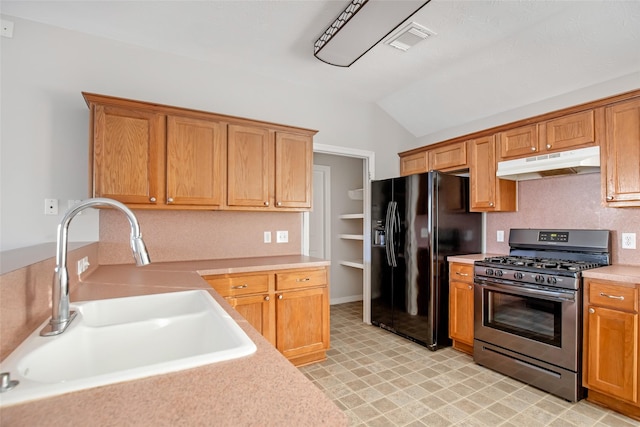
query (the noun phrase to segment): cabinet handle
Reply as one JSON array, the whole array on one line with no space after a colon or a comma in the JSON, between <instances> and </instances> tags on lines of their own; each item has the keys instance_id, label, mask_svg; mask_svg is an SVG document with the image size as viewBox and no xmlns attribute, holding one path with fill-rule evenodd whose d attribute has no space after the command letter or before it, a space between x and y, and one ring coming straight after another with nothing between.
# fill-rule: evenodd
<instances>
[{"instance_id":1,"label":"cabinet handle","mask_svg":"<svg viewBox=\"0 0 640 427\"><path fill-rule=\"evenodd\" d=\"M244 285L233 286L232 289L243 289L248 287L248 284L242 284Z\"/></svg>"},{"instance_id":2,"label":"cabinet handle","mask_svg":"<svg viewBox=\"0 0 640 427\"><path fill-rule=\"evenodd\" d=\"M553 148L552 147L552 145L550 144L546 144L546 148L549 149Z\"/></svg>"},{"instance_id":3,"label":"cabinet handle","mask_svg":"<svg viewBox=\"0 0 640 427\"><path fill-rule=\"evenodd\" d=\"M470 275L467 273L456 272L456 276L457 275L465 277L467 277Z\"/></svg>"},{"instance_id":4,"label":"cabinet handle","mask_svg":"<svg viewBox=\"0 0 640 427\"><path fill-rule=\"evenodd\" d=\"M614 299L622 301L625 299L624 296L620 296L605 294L607 293L600 292L600 296L612 299Z\"/></svg>"},{"instance_id":5,"label":"cabinet handle","mask_svg":"<svg viewBox=\"0 0 640 427\"><path fill-rule=\"evenodd\" d=\"M591 314L595 313L595 309L591 308L588 309L588 310L590 314Z\"/></svg>"},{"instance_id":6,"label":"cabinet handle","mask_svg":"<svg viewBox=\"0 0 640 427\"><path fill-rule=\"evenodd\" d=\"M468 289L473 289L473 286L472 285L468 285Z\"/></svg>"},{"instance_id":7,"label":"cabinet handle","mask_svg":"<svg viewBox=\"0 0 640 427\"><path fill-rule=\"evenodd\" d=\"M614 197L609 195L609 196L606 197L607 202L608 201L610 201L614 200Z\"/></svg>"},{"instance_id":8,"label":"cabinet handle","mask_svg":"<svg viewBox=\"0 0 640 427\"><path fill-rule=\"evenodd\" d=\"M281 299L279 300L283 299L283 295L281 293L279 296L278 294L278 299Z\"/></svg>"},{"instance_id":9,"label":"cabinet handle","mask_svg":"<svg viewBox=\"0 0 640 427\"><path fill-rule=\"evenodd\" d=\"M156 202L156 198L154 197L152 197L148 200L150 200L150 202Z\"/></svg>"},{"instance_id":10,"label":"cabinet handle","mask_svg":"<svg viewBox=\"0 0 640 427\"><path fill-rule=\"evenodd\" d=\"M264 300L267 301L271 300L270 299L270 297L269 296L265 296Z\"/></svg>"},{"instance_id":11,"label":"cabinet handle","mask_svg":"<svg viewBox=\"0 0 640 427\"><path fill-rule=\"evenodd\" d=\"M276 201L276 206L280 207L281 205L282 207L282 202L278 201L277 203Z\"/></svg>"},{"instance_id":12,"label":"cabinet handle","mask_svg":"<svg viewBox=\"0 0 640 427\"><path fill-rule=\"evenodd\" d=\"M533 147L532 145L531 150L532 152L536 151L536 147Z\"/></svg>"},{"instance_id":13,"label":"cabinet handle","mask_svg":"<svg viewBox=\"0 0 640 427\"><path fill-rule=\"evenodd\" d=\"M298 278L297 277L296 282L306 282L310 281L310 278L308 277L304 278Z\"/></svg>"},{"instance_id":14,"label":"cabinet handle","mask_svg":"<svg viewBox=\"0 0 640 427\"><path fill-rule=\"evenodd\" d=\"M167 199L168 204L169 203L173 203L174 201L174 199L170 197Z\"/></svg>"},{"instance_id":15,"label":"cabinet handle","mask_svg":"<svg viewBox=\"0 0 640 427\"><path fill-rule=\"evenodd\" d=\"M263 205L268 207L269 206L269 202L267 201L266 201L263 203L265 204Z\"/></svg>"}]
</instances>

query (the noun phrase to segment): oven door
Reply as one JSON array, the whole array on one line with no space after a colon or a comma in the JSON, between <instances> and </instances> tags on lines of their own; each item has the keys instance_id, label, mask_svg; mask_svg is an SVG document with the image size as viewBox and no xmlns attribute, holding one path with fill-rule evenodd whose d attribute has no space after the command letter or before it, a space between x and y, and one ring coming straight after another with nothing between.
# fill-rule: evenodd
<instances>
[{"instance_id":1,"label":"oven door","mask_svg":"<svg viewBox=\"0 0 640 427\"><path fill-rule=\"evenodd\" d=\"M475 339L507 349L547 363L577 372L580 353L580 291L555 290L526 286L505 280L476 277L474 291L474 324Z\"/></svg>"}]
</instances>

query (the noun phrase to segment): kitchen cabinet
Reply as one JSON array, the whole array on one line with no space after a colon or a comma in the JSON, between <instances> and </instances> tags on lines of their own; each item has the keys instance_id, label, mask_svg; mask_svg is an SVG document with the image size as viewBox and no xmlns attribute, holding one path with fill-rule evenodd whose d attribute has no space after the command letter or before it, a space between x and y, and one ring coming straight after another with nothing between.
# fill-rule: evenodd
<instances>
[{"instance_id":1,"label":"kitchen cabinet","mask_svg":"<svg viewBox=\"0 0 640 427\"><path fill-rule=\"evenodd\" d=\"M467 144L466 140L461 142L447 144L428 150L428 157L429 161L428 166L429 170L436 170L446 172L468 168L467 149Z\"/></svg>"},{"instance_id":2,"label":"kitchen cabinet","mask_svg":"<svg viewBox=\"0 0 640 427\"><path fill-rule=\"evenodd\" d=\"M474 296L473 273L473 264L467 264L451 262L449 270L449 336L453 341L453 347L468 354L473 354L474 328Z\"/></svg>"},{"instance_id":3,"label":"kitchen cabinet","mask_svg":"<svg viewBox=\"0 0 640 427\"><path fill-rule=\"evenodd\" d=\"M405 155L400 155L400 176L406 176L419 173L428 172L429 168L428 154L427 149L419 152L411 154Z\"/></svg>"},{"instance_id":4,"label":"kitchen cabinet","mask_svg":"<svg viewBox=\"0 0 640 427\"><path fill-rule=\"evenodd\" d=\"M230 208L242 207L259 208L263 210L276 210L284 208L311 209L311 201L312 141L311 136L285 132L274 132L266 128L236 125L230 125L228 143L228 172L227 203Z\"/></svg>"},{"instance_id":5,"label":"kitchen cabinet","mask_svg":"<svg viewBox=\"0 0 640 427\"><path fill-rule=\"evenodd\" d=\"M470 210L476 212L501 212L517 210L517 182L498 178L496 174L497 164L495 135L469 140L470 160L469 172L470 176Z\"/></svg>"},{"instance_id":6,"label":"kitchen cabinet","mask_svg":"<svg viewBox=\"0 0 640 427\"><path fill-rule=\"evenodd\" d=\"M87 93L83 93L90 109L91 196L115 198L133 208L158 209L207 209L308 211L311 207L313 137L315 131L205 112Z\"/></svg>"},{"instance_id":7,"label":"kitchen cabinet","mask_svg":"<svg viewBox=\"0 0 640 427\"><path fill-rule=\"evenodd\" d=\"M534 124L522 126L506 130L498 134L499 144L499 160L506 160L562 151L590 146L597 145L596 115L594 108L585 111L564 115Z\"/></svg>"},{"instance_id":8,"label":"kitchen cabinet","mask_svg":"<svg viewBox=\"0 0 640 427\"><path fill-rule=\"evenodd\" d=\"M640 207L640 97L623 102L617 103L605 108L605 134L604 143L601 149L601 169L603 201L603 205L611 207Z\"/></svg>"},{"instance_id":9,"label":"kitchen cabinet","mask_svg":"<svg viewBox=\"0 0 640 427\"><path fill-rule=\"evenodd\" d=\"M328 268L321 268L268 271L251 274L233 274L204 276L205 280L229 302L239 313L296 366L301 366L319 361L325 360L330 341Z\"/></svg>"},{"instance_id":10,"label":"kitchen cabinet","mask_svg":"<svg viewBox=\"0 0 640 427\"><path fill-rule=\"evenodd\" d=\"M639 336L638 299L640 284L620 283L613 281L584 278L584 320L583 385L589 389L588 399L612 408L640 420L640 403Z\"/></svg>"}]
</instances>

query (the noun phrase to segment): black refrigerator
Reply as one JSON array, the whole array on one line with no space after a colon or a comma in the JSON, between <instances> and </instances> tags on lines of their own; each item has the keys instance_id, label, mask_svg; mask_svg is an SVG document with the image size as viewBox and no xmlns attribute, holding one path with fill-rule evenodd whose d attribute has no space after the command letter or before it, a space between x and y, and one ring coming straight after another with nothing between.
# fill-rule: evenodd
<instances>
[{"instance_id":1,"label":"black refrigerator","mask_svg":"<svg viewBox=\"0 0 640 427\"><path fill-rule=\"evenodd\" d=\"M482 214L469 212L469 178L432 171L427 173L372 182L371 295L371 323L435 350L451 344L448 334L448 256L482 252Z\"/></svg>"}]
</instances>

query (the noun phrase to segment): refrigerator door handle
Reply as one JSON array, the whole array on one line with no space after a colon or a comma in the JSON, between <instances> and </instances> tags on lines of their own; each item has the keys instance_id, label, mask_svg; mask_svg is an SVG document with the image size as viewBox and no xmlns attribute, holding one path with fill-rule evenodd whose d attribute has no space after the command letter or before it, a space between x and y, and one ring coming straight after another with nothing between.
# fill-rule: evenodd
<instances>
[{"instance_id":1,"label":"refrigerator door handle","mask_svg":"<svg viewBox=\"0 0 640 427\"><path fill-rule=\"evenodd\" d=\"M392 215L390 236L389 235L390 245L391 263L392 267L397 267L397 261L396 254L395 241L396 233L400 231L399 224L399 215L397 207L397 202L393 201L395 202L391 202L392 206L392 210L391 215Z\"/></svg>"},{"instance_id":2,"label":"refrigerator door handle","mask_svg":"<svg viewBox=\"0 0 640 427\"><path fill-rule=\"evenodd\" d=\"M385 242L385 248L387 260L388 265L392 266L392 262L390 248L391 248L390 243L392 240L391 224L391 220L392 208L393 202L390 202L387 207L387 210L385 220L385 231L386 235Z\"/></svg>"}]
</instances>

